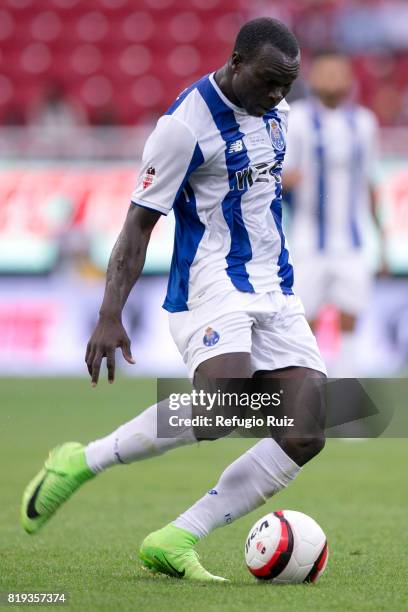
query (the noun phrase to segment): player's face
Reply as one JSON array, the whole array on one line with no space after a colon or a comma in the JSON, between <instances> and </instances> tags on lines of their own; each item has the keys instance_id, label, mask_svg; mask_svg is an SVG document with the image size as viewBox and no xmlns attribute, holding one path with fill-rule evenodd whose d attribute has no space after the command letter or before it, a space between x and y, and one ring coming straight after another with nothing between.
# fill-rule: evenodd
<instances>
[{"instance_id":1,"label":"player's face","mask_svg":"<svg viewBox=\"0 0 408 612\"><path fill-rule=\"evenodd\" d=\"M298 76L300 64L300 55L295 59L291 59L269 44L265 44L256 57L250 61L244 61L235 51L232 56L231 65L233 71L232 86L233 92L239 103L250 115L261 116L274 107L287 95L294 81Z\"/></svg>"},{"instance_id":2,"label":"player's face","mask_svg":"<svg viewBox=\"0 0 408 612\"><path fill-rule=\"evenodd\" d=\"M353 86L353 76L350 63L347 58L339 56L323 56L314 61L310 69L309 79L312 92L328 107L334 108L342 103L349 96Z\"/></svg>"}]
</instances>

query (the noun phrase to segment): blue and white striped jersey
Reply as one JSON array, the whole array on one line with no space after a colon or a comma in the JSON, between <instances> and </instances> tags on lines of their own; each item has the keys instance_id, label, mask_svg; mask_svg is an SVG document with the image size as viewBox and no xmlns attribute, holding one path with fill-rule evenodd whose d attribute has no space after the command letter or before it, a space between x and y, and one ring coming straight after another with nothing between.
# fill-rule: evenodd
<instances>
[{"instance_id":1,"label":"blue and white striped jersey","mask_svg":"<svg viewBox=\"0 0 408 612\"><path fill-rule=\"evenodd\" d=\"M378 161L378 125L374 114L368 109L358 105L346 104L334 109L325 108L319 101L312 98L295 102L291 106L284 169L297 169L300 173L300 180L293 192L293 215L290 232L290 239L295 257L312 252L324 251L331 253L349 252L362 246L368 219L370 197L369 188L373 183Z\"/></svg>"},{"instance_id":2,"label":"blue and white striped jersey","mask_svg":"<svg viewBox=\"0 0 408 612\"><path fill-rule=\"evenodd\" d=\"M281 202L281 174L285 148L288 108L285 100L262 117L255 117L230 102L223 94L211 74L204 77L183 92L157 124L155 129L146 142L139 181L132 195L132 202L164 214L173 209L176 221L174 249L164 308L171 312L189 310L201 300L232 289L243 292L262 293L277 290L287 294L292 294L293 270L282 229Z\"/></svg>"}]
</instances>

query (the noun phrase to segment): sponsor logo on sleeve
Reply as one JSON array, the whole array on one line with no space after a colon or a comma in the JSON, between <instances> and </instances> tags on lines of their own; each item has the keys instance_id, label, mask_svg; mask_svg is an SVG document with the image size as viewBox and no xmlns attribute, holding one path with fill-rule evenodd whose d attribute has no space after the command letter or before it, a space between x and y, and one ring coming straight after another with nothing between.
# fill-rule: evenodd
<instances>
[{"instance_id":1,"label":"sponsor logo on sleeve","mask_svg":"<svg viewBox=\"0 0 408 612\"><path fill-rule=\"evenodd\" d=\"M146 171L144 175L142 184L143 188L144 189L148 188L154 181L156 175L156 171L154 167L150 166Z\"/></svg>"}]
</instances>

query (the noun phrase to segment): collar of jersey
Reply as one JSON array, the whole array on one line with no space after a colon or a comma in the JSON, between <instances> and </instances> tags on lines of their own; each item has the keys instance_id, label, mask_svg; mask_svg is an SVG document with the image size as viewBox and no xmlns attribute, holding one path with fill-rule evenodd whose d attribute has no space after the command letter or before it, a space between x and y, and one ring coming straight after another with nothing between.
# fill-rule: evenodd
<instances>
[{"instance_id":1,"label":"collar of jersey","mask_svg":"<svg viewBox=\"0 0 408 612\"><path fill-rule=\"evenodd\" d=\"M215 73L215 72L209 74L209 79L213 87L218 95L227 106L236 112L241 114L248 115L247 111L245 109L234 104L225 96L217 84L214 77Z\"/></svg>"}]
</instances>

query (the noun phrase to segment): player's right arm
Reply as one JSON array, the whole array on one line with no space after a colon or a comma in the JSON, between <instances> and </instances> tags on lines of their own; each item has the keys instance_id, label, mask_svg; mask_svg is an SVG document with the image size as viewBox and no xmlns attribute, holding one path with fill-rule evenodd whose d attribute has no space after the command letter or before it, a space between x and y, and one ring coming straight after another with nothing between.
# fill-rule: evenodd
<instances>
[{"instance_id":1,"label":"player's right arm","mask_svg":"<svg viewBox=\"0 0 408 612\"><path fill-rule=\"evenodd\" d=\"M131 204L124 225L111 254L107 270L104 298L100 309L98 322L88 343L85 359L92 382L92 386L96 385L98 381L102 359L106 356L109 383L113 383L115 371L115 348L121 348L123 356L128 363L134 363L131 352L130 340L122 324L122 311L131 290L141 274L151 233L161 214L155 211Z\"/></svg>"},{"instance_id":2,"label":"player's right arm","mask_svg":"<svg viewBox=\"0 0 408 612\"><path fill-rule=\"evenodd\" d=\"M97 384L103 358L106 356L109 382L113 382L115 371L115 349L121 348L123 356L128 363L134 363L130 348L130 340L122 324L122 311L131 290L141 274L151 233L161 215L167 215L192 172L203 162L203 157L196 138L188 126L173 116L165 115L159 121L146 143L143 154L142 164L137 185L132 195L132 202L123 228L112 252L108 266L105 291L97 325L88 343L85 359L93 386Z\"/></svg>"}]
</instances>

